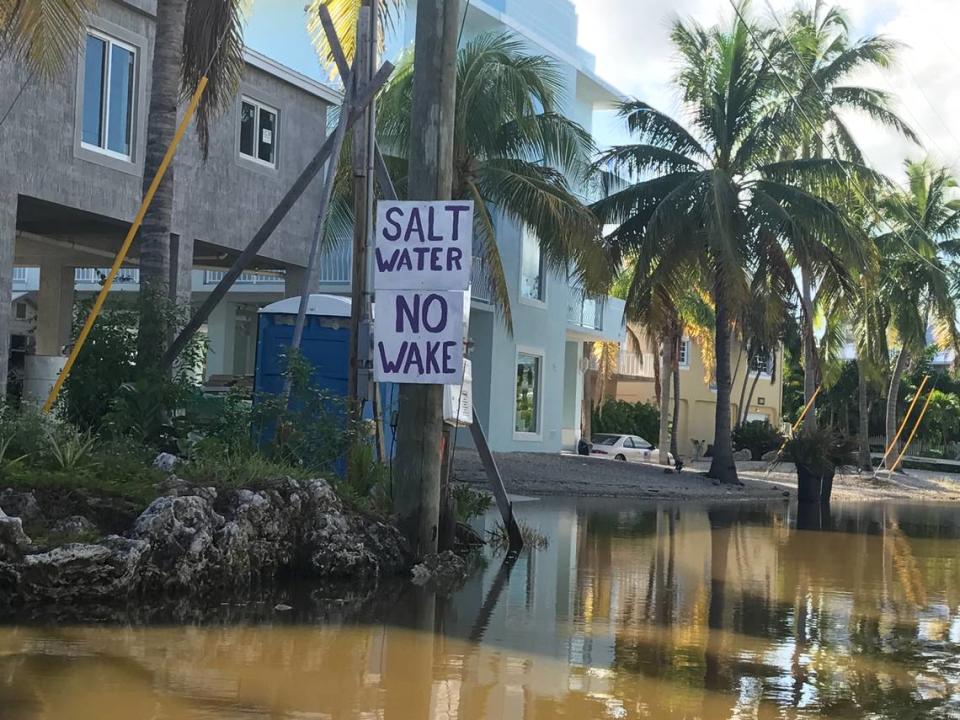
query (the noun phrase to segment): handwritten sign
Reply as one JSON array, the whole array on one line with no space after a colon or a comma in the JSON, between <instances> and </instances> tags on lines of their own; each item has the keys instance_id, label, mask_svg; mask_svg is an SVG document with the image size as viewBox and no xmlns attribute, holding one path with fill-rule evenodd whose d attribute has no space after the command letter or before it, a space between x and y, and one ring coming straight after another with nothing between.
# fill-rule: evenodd
<instances>
[{"instance_id":1,"label":"handwritten sign","mask_svg":"<svg viewBox=\"0 0 960 720\"><path fill-rule=\"evenodd\" d=\"M378 291L374 325L375 347L374 368L377 381L384 382L431 384L459 384L463 376L463 293L447 291Z\"/></svg>"},{"instance_id":2,"label":"handwritten sign","mask_svg":"<svg viewBox=\"0 0 960 720\"><path fill-rule=\"evenodd\" d=\"M393 201L378 203L377 212L375 254L375 289L395 289L466 290L470 281L473 216L473 201Z\"/></svg>"},{"instance_id":3,"label":"handwritten sign","mask_svg":"<svg viewBox=\"0 0 960 720\"><path fill-rule=\"evenodd\" d=\"M374 286L376 293L376 308L374 324L374 370L377 382L453 385L462 383L464 340L470 301L467 293L470 283L472 248L473 203L468 201L383 201L377 207Z\"/></svg>"}]
</instances>

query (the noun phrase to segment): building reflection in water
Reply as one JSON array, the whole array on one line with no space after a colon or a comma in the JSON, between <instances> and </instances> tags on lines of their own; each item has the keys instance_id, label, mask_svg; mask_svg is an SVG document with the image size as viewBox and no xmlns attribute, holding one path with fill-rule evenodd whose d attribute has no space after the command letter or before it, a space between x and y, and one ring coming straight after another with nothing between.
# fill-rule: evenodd
<instances>
[{"instance_id":1,"label":"building reflection in water","mask_svg":"<svg viewBox=\"0 0 960 720\"><path fill-rule=\"evenodd\" d=\"M497 557L450 597L407 586L357 612L318 616L306 602L284 623L156 627L0 627L0 716L18 718L449 718L649 718L956 717L960 712L960 617L960 530L950 507L842 505L810 521L784 505L699 507L666 505L625 509L614 503L571 503L547 500L523 504L517 511L550 538L548 547L504 564Z\"/></svg>"}]
</instances>

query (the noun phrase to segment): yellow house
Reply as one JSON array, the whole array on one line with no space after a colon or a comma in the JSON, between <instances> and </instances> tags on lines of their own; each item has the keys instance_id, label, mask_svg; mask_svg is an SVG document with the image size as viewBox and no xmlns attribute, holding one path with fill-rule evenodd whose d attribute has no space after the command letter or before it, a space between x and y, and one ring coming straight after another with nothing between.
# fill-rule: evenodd
<instances>
[{"instance_id":1,"label":"yellow house","mask_svg":"<svg viewBox=\"0 0 960 720\"><path fill-rule=\"evenodd\" d=\"M680 407L677 438L680 455L695 458L713 443L716 401L716 388L713 367L706 368L699 344L685 336L680 346ZM731 422L736 423L742 403L746 404L753 387L753 393L747 408L746 420L766 420L775 428L781 427L783 346L766 358L755 358L748 363L743 345L735 340L732 346L732 369L735 373L731 393ZM635 352L625 343L621 344L616 373L608 386L608 397L626 401L656 403L654 363L660 363L659 348L641 328L631 325L640 340L640 353Z\"/></svg>"}]
</instances>

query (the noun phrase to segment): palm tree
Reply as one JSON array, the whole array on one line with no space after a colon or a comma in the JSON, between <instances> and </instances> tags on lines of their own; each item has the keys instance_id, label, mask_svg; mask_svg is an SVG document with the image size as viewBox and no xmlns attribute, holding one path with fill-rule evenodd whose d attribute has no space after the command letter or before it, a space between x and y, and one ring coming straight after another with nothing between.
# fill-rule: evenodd
<instances>
[{"instance_id":1,"label":"palm tree","mask_svg":"<svg viewBox=\"0 0 960 720\"><path fill-rule=\"evenodd\" d=\"M908 182L907 189L893 192L883 199L881 207L892 230L877 239L883 258L883 299L889 307L891 323L901 347L891 373L886 405L885 426L888 447L897 430L897 405L901 379L915 353L922 351L927 343L927 329L932 325L937 342L960 348L957 321L957 289L952 268L945 262L945 256L956 256L960 251L960 200L951 199L958 182L948 169L934 166L930 161L906 161L905 166ZM895 460L898 451L894 448L888 461L888 469Z\"/></svg>"},{"instance_id":2,"label":"palm tree","mask_svg":"<svg viewBox=\"0 0 960 720\"><path fill-rule=\"evenodd\" d=\"M749 297L750 274L761 261L786 284L793 282L788 250L797 246L800 237L831 262L840 262L817 238L828 236L843 237L848 231L836 206L805 188L848 172L869 175L869 171L854 162L780 159L780 147L798 145L804 136L803 120L785 93L774 63L782 62L783 48L742 19L741 11L730 29L708 28L677 21L671 35L682 62L677 80L691 132L679 121L637 99L623 104L620 110L638 143L609 149L600 156L599 164L615 172L606 174L608 195L593 206L604 223L621 223L608 239L620 255L635 257L636 271L631 295L644 303L651 288L664 286L676 295L692 271L708 278L714 306L717 397L713 462L708 475L724 482L738 482L731 446L731 329L736 314ZM612 179L616 172L628 172L631 180L621 184Z\"/></svg>"},{"instance_id":3,"label":"palm tree","mask_svg":"<svg viewBox=\"0 0 960 720\"><path fill-rule=\"evenodd\" d=\"M86 26L88 14L95 4L95 0L50 0L43 2L26 2L22 0L0 0L0 60L10 57L27 69L25 83L35 75L45 79L56 76L65 69L67 60L79 49L83 30Z\"/></svg>"},{"instance_id":4,"label":"palm tree","mask_svg":"<svg viewBox=\"0 0 960 720\"><path fill-rule=\"evenodd\" d=\"M898 44L880 36L873 36L851 41L846 15L840 8L815 0L812 8L800 6L791 14L783 37L787 44L783 74L789 78L807 114L817 126L808 128L795 152L802 159L838 157L863 164L863 155L844 117L843 112L861 113L883 125L894 129L912 141L919 142L912 130L893 112L891 95L882 91L857 85L853 80L857 74L870 69L891 67ZM813 293L826 275L837 270L804 243L798 243L795 259L800 273L801 324L804 360L804 393L806 401L812 397L818 384L819 366L814 329L816 305ZM842 237L825 236L819 240L847 260L846 267L859 267L863 265L862 245L856 236L847 236L855 241L851 246L842 244ZM816 428L816 409L812 406L804 427Z\"/></svg>"},{"instance_id":5,"label":"palm tree","mask_svg":"<svg viewBox=\"0 0 960 720\"><path fill-rule=\"evenodd\" d=\"M206 155L209 137L209 122L215 113L232 102L243 67L243 12L248 0L158 0L143 179L144 194L152 181L176 130L178 101L194 93L201 77L207 75L209 83L197 109L197 126L202 152ZM171 164L144 218L140 234L140 251L141 315L138 339L138 366L146 371L152 369L162 354L156 350L167 345L171 315L166 311L169 288L170 236L175 180L174 166Z\"/></svg>"},{"instance_id":6,"label":"palm tree","mask_svg":"<svg viewBox=\"0 0 960 720\"><path fill-rule=\"evenodd\" d=\"M600 240L597 220L572 189L586 184L593 146L589 133L557 110L564 83L559 64L547 56L528 54L522 42L507 35L483 34L465 45L458 54L452 198L475 201L474 237L486 267L491 298L508 329L512 328L508 291L499 256L495 219L499 214L533 231L539 240L541 251L547 266L581 284L589 292L603 292L609 285L612 269ZM412 93L412 67L410 54L401 59L393 77L378 101L378 139L401 197L406 187L406 157L410 132L410 108Z\"/></svg>"},{"instance_id":7,"label":"palm tree","mask_svg":"<svg viewBox=\"0 0 960 720\"><path fill-rule=\"evenodd\" d=\"M370 6L372 0L309 0L306 6L307 18L307 27L322 64L332 77L338 75L338 69L333 57L319 18L319 10L322 5L329 10L334 27L348 61L352 62L356 49L356 30L362 6ZM401 12L406 4L401 0L378 0L378 41L381 51L383 47L384 30L391 26L396 16Z\"/></svg>"}]
</instances>

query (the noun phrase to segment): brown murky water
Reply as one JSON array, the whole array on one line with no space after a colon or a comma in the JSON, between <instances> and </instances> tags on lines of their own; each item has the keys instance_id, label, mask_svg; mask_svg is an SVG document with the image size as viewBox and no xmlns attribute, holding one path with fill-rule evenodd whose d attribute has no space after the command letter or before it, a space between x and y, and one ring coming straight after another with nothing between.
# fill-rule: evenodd
<instances>
[{"instance_id":1,"label":"brown murky water","mask_svg":"<svg viewBox=\"0 0 960 720\"><path fill-rule=\"evenodd\" d=\"M273 601L199 610L203 623L170 625L60 625L37 623L0 627L0 718L67 720L148 719L491 718L870 718L960 718L960 508L837 506L829 517L800 517L783 506L763 508L596 505L545 501L518 505L518 513L550 536L549 547L504 566L498 558L450 598L396 587L367 602L331 601L327 591L289 596L290 612L274 611Z\"/></svg>"}]
</instances>

